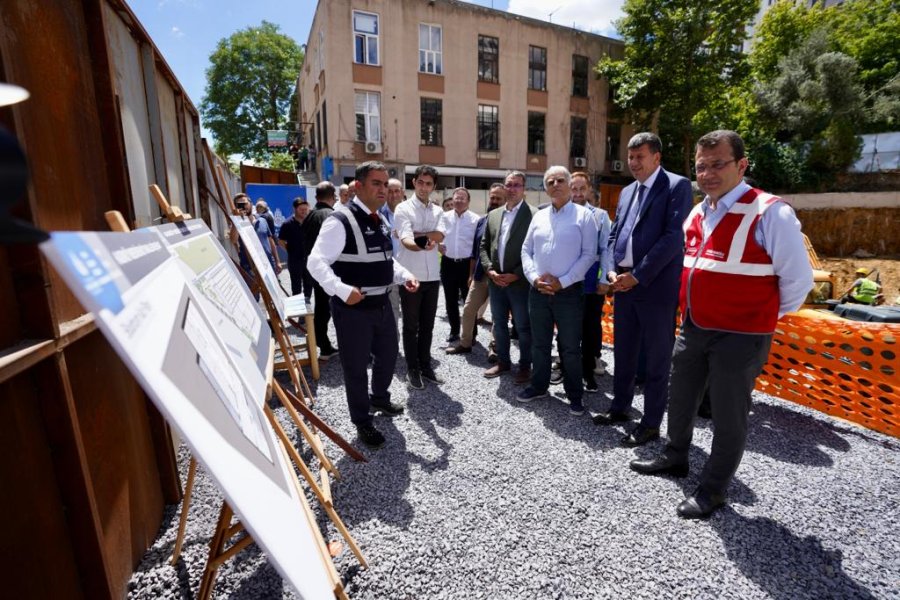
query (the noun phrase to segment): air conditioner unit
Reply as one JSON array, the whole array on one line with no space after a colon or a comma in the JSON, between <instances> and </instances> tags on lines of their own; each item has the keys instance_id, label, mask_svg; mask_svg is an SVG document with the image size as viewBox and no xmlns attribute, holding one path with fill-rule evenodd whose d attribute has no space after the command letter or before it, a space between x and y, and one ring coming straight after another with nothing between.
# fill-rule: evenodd
<instances>
[{"instance_id":1,"label":"air conditioner unit","mask_svg":"<svg viewBox=\"0 0 900 600\"><path fill-rule=\"evenodd\" d=\"M365 152L368 154L382 154L382 146L380 142L376 141L366 141L365 144Z\"/></svg>"},{"instance_id":2,"label":"air conditioner unit","mask_svg":"<svg viewBox=\"0 0 900 600\"><path fill-rule=\"evenodd\" d=\"M614 172L621 172L623 169L623 162L619 160L613 160L611 163L611 170Z\"/></svg>"},{"instance_id":3,"label":"air conditioner unit","mask_svg":"<svg viewBox=\"0 0 900 600\"><path fill-rule=\"evenodd\" d=\"M583 168L587 166L587 161L585 157L575 157L574 160L574 166Z\"/></svg>"}]
</instances>

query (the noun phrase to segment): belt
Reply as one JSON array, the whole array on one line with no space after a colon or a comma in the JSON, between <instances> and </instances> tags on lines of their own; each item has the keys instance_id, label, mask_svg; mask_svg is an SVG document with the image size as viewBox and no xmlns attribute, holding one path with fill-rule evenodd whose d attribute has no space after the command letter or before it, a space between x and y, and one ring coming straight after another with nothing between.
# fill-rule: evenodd
<instances>
[{"instance_id":1,"label":"belt","mask_svg":"<svg viewBox=\"0 0 900 600\"><path fill-rule=\"evenodd\" d=\"M455 263L463 262L467 262L471 260L471 257L459 258L452 258L445 256L444 255L443 260L447 260L451 261Z\"/></svg>"}]
</instances>

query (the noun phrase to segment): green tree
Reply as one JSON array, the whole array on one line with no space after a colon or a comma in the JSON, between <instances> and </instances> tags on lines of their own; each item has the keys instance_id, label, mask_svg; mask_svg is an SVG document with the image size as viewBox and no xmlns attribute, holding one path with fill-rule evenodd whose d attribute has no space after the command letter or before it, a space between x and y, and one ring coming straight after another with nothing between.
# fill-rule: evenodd
<instances>
[{"instance_id":1,"label":"green tree","mask_svg":"<svg viewBox=\"0 0 900 600\"><path fill-rule=\"evenodd\" d=\"M749 0L720 0L716 2L698 2L694 0L626 0L623 8L625 15L615 26L625 42L624 60L603 58L597 66L597 73L608 80L615 92L614 101L627 111L634 123L641 129L650 128L655 120L666 148L664 155L667 168L685 174L690 173L695 140L715 121L715 113L706 109L743 82L748 71L741 46L746 37L746 27L757 11L757 3Z\"/></svg>"},{"instance_id":2,"label":"green tree","mask_svg":"<svg viewBox=\"0 0 900 600\"><path fill-rule=\"evenodd\" d=\"M200 109L205 125L214 135L217 153L224 155L239 154L263 161L267 155L266 130L284 129L288 120L288 106L303 60L303 52L293 39L280 33L277 25L264 21L260 26L237 31L229 37L220 40L210 58L210 66L206 71L207 83Z\"/></svg>"},{"instance_id":3,"label":"green tree","mask_svg":"<svg viewBox=\"0 0 900 600\"><path fill-rule=\"evenodd\" d=\"M268 168L284 171L295 172L295 164L293 159L287 152L272 152L268 162Z\"/></svg>"}]
</instances>

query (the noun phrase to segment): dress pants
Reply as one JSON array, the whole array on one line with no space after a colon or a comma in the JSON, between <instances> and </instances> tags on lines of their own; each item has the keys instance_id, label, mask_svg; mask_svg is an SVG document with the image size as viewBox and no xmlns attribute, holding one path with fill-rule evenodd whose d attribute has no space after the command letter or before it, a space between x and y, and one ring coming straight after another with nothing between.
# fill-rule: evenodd
<instances>
[{"instance_id":1,"label":"dress pants","mask_svg":"<svg viewBox=\"0 0 900 600\"><path fill-rule=\"evenodd\" d=\"M419 284L419 289L413 293L401 288L400 294L403 330L403 348L408 370L431 369L431 345L440 289L440 281L424 281Z\"/></svg>"},{"instance_id":2,"label":"dress pants","mask_svg":"<svg viewBox=\"0 0 900 600\"><path fill-rule=\"evenodd\" d=\"M551 352L555 322L565 391L570 401L581 401L584 393L581 358L581 337L584 306L583 293L583 282L578 282L551 295L543 294L531 287L529 291L529 314L531 327L533 367L531 385L535 390L542 392L548 390L551 374Z\"/></svg>"},{"instance_id":3,"label":"dress pants","mask_svg":"<svg viewBox=\"0 0 900 600\"><path fill-rule=\"evenodd\" d=\"M591 374L596 366L596 358L600 356L602 337L602 328L601 323L605 296L594 293L585 293L584 298L584 305L581 348L583 376Z\"/></svg>"},{"instance_id":4,"label":"dress pants","mask_svg":"<svg viewBox=\"0 0 900 600\"><path fill-rule=\"evenodd\" d=\"M291 283L291 295L295 296L303 293L307 299L313 296L313 279L306 268L306 260L304 256L302 260L298 259L294 261L289 260L288 267Z\"/></svg>"},{"instance_id":5,"label":"dress pants","mask_svg":"<svg viewBox=\"0 0 900 600\"><path fill-rule=\"evenodd\" d=\"M697 410L708 383L714 434L710 455L700 476L700 486L711 495L723 495L739 465L745 448L754 384L768 357L772 335L753 335L701 329L686 319L674 348L668 428L669 441L664 454L671 459L687 463Z\"/></svg>"},{"instance_id":6,"label":"dress pants","mask_svg":"<svg viewBox=\"0 0 900 600\"><path fill-rule=\"evenodd\" d=\"M318 283L314 283L314 327L317 345L321 351L331 351L333 347L328 337L328 323L331 318L330 301L330 297Z\"/></svg>"},{"instance_id":7,"label":"dress pants","mask_svg":"<svg viewBox=\"0 0 900 600\"><path fill-rule=\"evenodd\" d=\"M610 408L612 412L624 413L632 405L639 352L644 351L646 358L646 377L644 385L644 413L640 423L647 428L658 428L666 410L674 333L674 320L677 298L665 299L644 296L639 297L632 291L616 293L614 312L614 371L613 384L614 398Z\"/></svg>"},{"instance_id":8,"label":"dress pants","mask_svg":"<svg viewBox=\"0 0 900 600\"><path fill-rule=\"evenodd\" d=\"M392 379L398 354L398 338L393 312L388 298L385 293L377 305L361 307L357 305L349 306L335 296L330 300L340 352L343 375L351 421L356 425L370 424L372 420L369 410L371 404L384 405L390 401L389 387ZM372 381L370 396L367 369L370 357L373 357Z\"/></svg>"},{"instance_id":9,"label":"dress pants","mask_svg":"<svg viewBox=\"0 0 900 600\"><path fill-rule=\"evenodd\" d=\"M397 285L392 285L389 289L388 294L390 303L394 314L394 318L399 338L401 313L400 312L400 288L403 286Z\"/></svg>"},{"instance_id":10,"label":"dress pants","mask_svg":"<svg viewBox=\"0 0 900 600\"><path fill-rule=\"evenodd\" d=\"M484 276L481 281L473 281L468 292L463 310L461 329L461 336L460 345L467 347L472 347L475 340L478 315L487 303L489 294L487 277Z\"/></svg>"},{"instance_id":11,"label":"dress pants","mask_svg":"<svg viewBox=\"0 0 900 600\"><path fill-rule=\"evenodd\" d=\"M524 369L532 367L532 337L529 310L529 286L520 283L504 287L489 282L489 296L493 324L492 329L499 364L511 366L509 322L509 316L511 312L519 337L519 368Z\"/></svg>"},{"instance_id":12,"label":"dress pants","mask_svg":"<svg viewBox=\"0 0 900 600\"><path fill-rule=\"evenodd\" d=\"M459 300L467 297L470 258L460 259L451 259L445 256L441 258L440 271L440 277L443 288L448 319L451 335L460 335L460 321Z\"/></svg>"}]
</instances>

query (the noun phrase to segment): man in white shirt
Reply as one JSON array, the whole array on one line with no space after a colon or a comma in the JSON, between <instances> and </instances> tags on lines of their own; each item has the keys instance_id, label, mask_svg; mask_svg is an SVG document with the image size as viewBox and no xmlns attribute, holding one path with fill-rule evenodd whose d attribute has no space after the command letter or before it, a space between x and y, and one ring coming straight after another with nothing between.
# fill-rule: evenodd
<instances>
[{"instance_id":1,"label":"man in white shirt","mask_svg":"<svg viewBox=\"0 0 900 600\"><path fill-rule=\"evenodd\" d=\"M411 198L399 204L394 214L396 230L402 246L397 257L398 262L412 273L420 283L418 291L412 292L401 288L401 307L403 326L403 349L407 364L407 380L410 386L416 389L424 389L423 378L437 384L444 383L431 367L431 346L440 285L438 246L444 239L444 229L443 212L440 207L430 202L430 194L434 189L438 175L437 170L430 165L421 165L416 169L413 181L415 192Z\"/></svg>"},{"instance_id":2,"label":"man in white shirt","mask_svg":"<svg viewBox=\"0 0 900 600\"><path fill-rule=\"evenodd\" d=\"M530 385L517 395L520 402L527 402L547 396L551 373L551 353L554 325L557 331L564 386L572 414L579 415L584 413L582 401L584 386L582 379L581 338L584 305L583 294L583 282L586 272L598 258L597 247L598 230L594 217L587 209L572 202L570 185L571 175L564 166L552 166L544 174L544 184L551 198L551 206L536 213L530 224L522 247L521 256L525 279L533 285L529 291L529 312L532 340L532 360L533 368Z\"/></svg>"},{"instance_id":3,"label":"man in white shirt","mask_svg":"<svg viewBox=\"0 0 900 600\"><path fill-rule=\"evenodd\" d=\"M469 269L472 256L472 246L479 217L469 209L470 195L466 187L455 188L452 198L453 205L452 210L445 212L443 217L445 233L444 242L438 246L442 255L440 266L440 279L443 287L448 320L451 331L447 341L452 343L460 340L460 318L459 301L467 296L468 288Z\"/></svg>"},{"instance_id":4,"label":"man in white shirt","mask_svg":"<svg viewBox=\"0 0 900 600\"><path fill-rule=\"evenodd\" d=\"M394 371L398 350L397 331L388 295L390 285L402 284L407 291L414 294L419 284L413 275L393 260L390 231L378 212L386 197L388 174L384 164L372 161L357 166L358 194L345 212L335 213L325 221L308 260L309 271L331 298L332 314L340 347L345 386L351 418L363 443L376 448L384 444L384 437L372 424L372 411L392 416L403 412L403 407L392 403L389 388ZM367 371L370 356L373 360L371 394L369 390Z\"/></svg>"}]
</instances>

